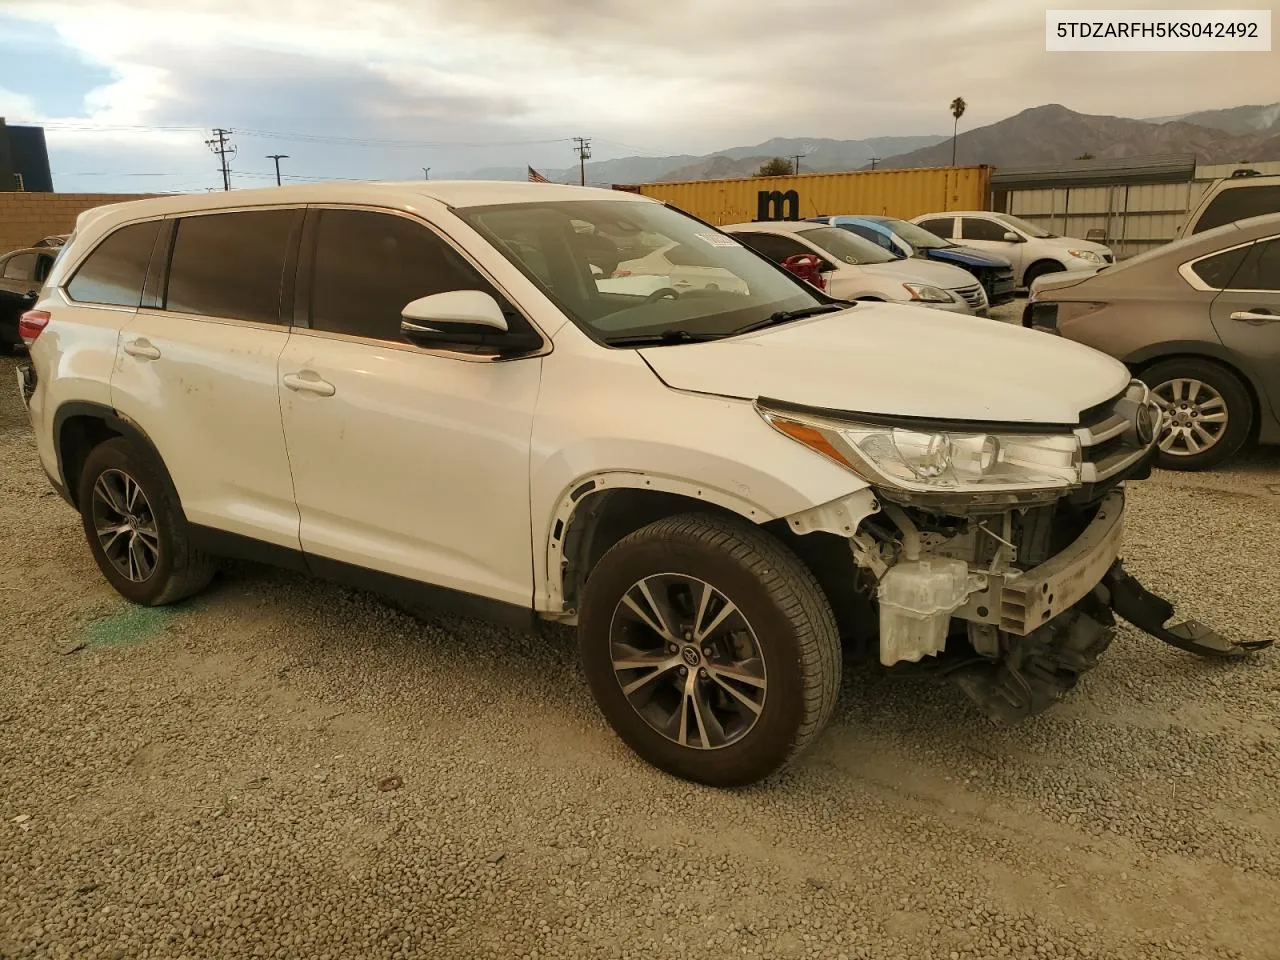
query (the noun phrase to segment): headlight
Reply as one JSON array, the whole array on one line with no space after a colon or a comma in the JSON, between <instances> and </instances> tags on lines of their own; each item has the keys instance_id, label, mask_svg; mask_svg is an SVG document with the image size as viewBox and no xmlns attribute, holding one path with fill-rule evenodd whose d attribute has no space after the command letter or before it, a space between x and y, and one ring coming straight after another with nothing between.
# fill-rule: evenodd
<instances>
[{"instance_id":1,"label":"headlight","mask_svg":"<svg viewBox=\"0 0 1280 960\"><path fill-rule=\"evenodd\" d=\"M941 302L951 302L952 298L947 292L935 286L925 284L909 283L903 283L903 287L908 291L911 300L916 301L936 303Z\"/></svg>"},{"instance_id":2,"label":"headlight","mask_svg":"<svg viewBox=\"0 0 1280 960\"><path fill-rule=\"evenodd\" d=\"M1100 264L1104 262L1103 258L1095 252L1087 250L1072 250L1066 251L1072 256L1078 259L1084 260L1088 262Z\"/></svg>"},{"instance_id":3,"label":"headlight","mask_svg":"<svg viewBox=\"0 0 1280 960\"><path fill-rule=\"evenodd\" d=\"M1055 500L1081 483L1081 448L1074 434L1031 434L915 429L907 427L836 421L757 406L757 410L775 429L852 471L878 487L889 500L926 505L950 502L997 505Z\"/></svg>"}]
</instances>

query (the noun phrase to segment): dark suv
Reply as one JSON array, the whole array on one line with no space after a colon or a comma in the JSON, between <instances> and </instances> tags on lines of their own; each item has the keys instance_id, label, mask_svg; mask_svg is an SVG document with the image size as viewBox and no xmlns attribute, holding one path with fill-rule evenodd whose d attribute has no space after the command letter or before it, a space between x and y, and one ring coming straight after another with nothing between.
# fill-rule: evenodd
<instances>
[{"instance_id":1,"label":"dark suv","mask_svg":"<svg viewBox=\"0 0 1280 960\"><path fill-rule=\"evenodd\" d=\"M58 247L43 246L16 250L0 257L0 351L8 351L21 344L18 332L18 318L35 303L40 289L60 251Z\"/></svg>"}]
</instances>

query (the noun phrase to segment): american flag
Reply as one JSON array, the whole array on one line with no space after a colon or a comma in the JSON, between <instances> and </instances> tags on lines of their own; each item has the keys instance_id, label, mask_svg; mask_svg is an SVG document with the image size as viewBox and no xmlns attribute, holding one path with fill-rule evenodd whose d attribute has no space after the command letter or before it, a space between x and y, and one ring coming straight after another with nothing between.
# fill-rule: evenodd
<instances>
[{"instance_id":1,"label":"american flag","mask_svg":"<svg viewBox=\"0 0 1280 960\"><path fill-rule=\"evenodd\" d=\"M532 166L528 166L528 182L535 182L550 183L550 181L531 167Z\"/></svg>"}]
</instances>

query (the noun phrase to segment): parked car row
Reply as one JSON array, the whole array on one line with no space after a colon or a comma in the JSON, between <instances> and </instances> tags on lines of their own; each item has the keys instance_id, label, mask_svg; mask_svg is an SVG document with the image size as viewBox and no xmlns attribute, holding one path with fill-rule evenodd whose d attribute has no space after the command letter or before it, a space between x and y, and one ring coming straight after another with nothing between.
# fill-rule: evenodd
<instances>
[{"instance_id":1,"label":"parked car row","mask_svg":"<svg viewBox=\"0 0 1280 960\"><path fill-rule=\"evenodd\" d=\"M607 722L642 758L678 776L725 787L761 779L805 750L832 715L848 651L899 669L927 658L994 721L1010 723L1055 705L1108 647L1117 614L1166 643L1203 655L1239 657L1249 650L1194 622L1166 626L1172 610L1124 571L1125 484L1149 475L1160 412L1147 387L1116 360L1063 338L918 305L959 301L941 262L898 262L875 244L826 223L743 224L723 232L641 195L546 184L423 181L409 184L314 185L133 201L85 212L19 326L30 355L18 374L40 461L53 486L80 514L88 547L104 577L123 597L146 606L173 603L204 588L221 556L251 558L512 623L576 623L585 677ZM849 301L850 290L900 285L917 295L910 305ZM799 256L829 266L805 283L778 264Z\"/></svg>"}]
</instances>

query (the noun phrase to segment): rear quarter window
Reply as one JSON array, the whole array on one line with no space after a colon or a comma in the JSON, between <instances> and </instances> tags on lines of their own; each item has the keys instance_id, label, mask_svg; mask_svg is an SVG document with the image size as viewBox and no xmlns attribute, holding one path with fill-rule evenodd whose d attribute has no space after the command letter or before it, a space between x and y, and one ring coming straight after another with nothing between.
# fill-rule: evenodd
<instances>
[{"instance_id":1,"label":"rear quarter window","mask_svg":"<svg viewBox=\"0 0 1280 960\"><path fill-rule=\"evenodd\" d=\"M1191 268L1196 275L1207 286L1213 289L1224 289L1229 286L1249 250L1249 246L1237 248L1209 256L1194 263Z\"/></svg>"},{"instance_id":2,"label":"rear quarter window","mask_svg":"<svg viewBox=\"0 0 1280 960\"><path fill-rule=\"evenodd\" d=\"M144 281L161 222L155 220L121 227L110 234L94 249L76 271L65 289L69 297L76 302L136 308L140 305Z\"/></svg>"}]
</instances>

